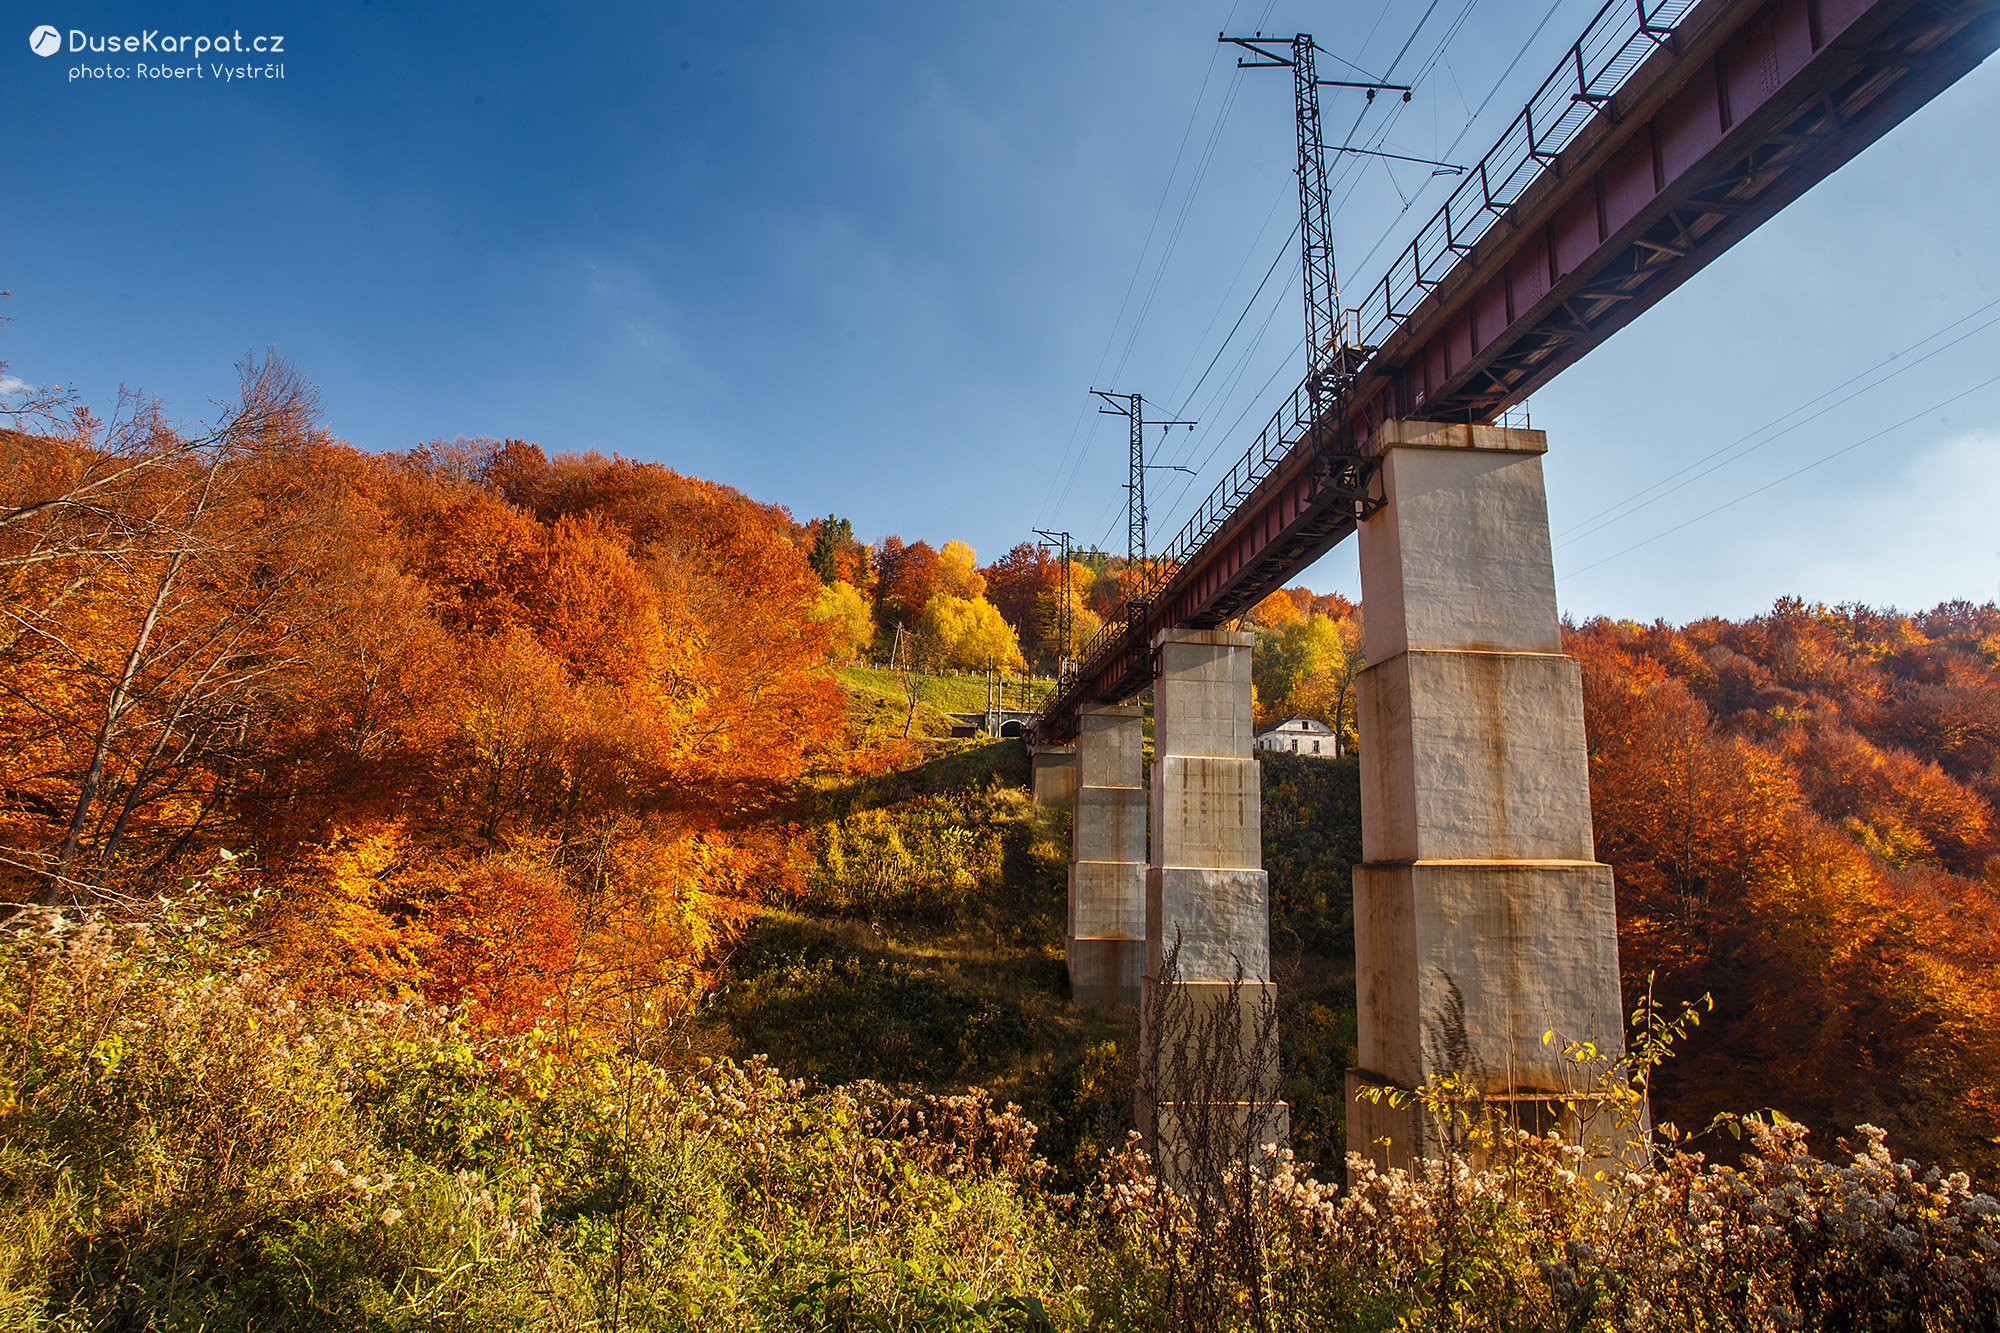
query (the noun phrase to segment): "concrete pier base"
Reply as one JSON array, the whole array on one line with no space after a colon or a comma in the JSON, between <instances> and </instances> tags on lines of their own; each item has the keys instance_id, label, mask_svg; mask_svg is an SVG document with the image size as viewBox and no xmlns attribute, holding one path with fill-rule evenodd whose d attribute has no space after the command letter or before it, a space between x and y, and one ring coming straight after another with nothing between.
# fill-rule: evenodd
<instances>
[{"instance_id":1,"label":"concrete pier base","mask_svg":"<svg viewBox=\"0 0 2000 1333\"><path fill-rule=\"evenodd\" d=\"M1542 432L1452 424L1390 421L1368 446L1381 460L1386 503L1359 528L1368 666L1358 678L1357 713L1362 769L1363 863L1354 872L1360 1067L1349 1078L1348 1147L1382 1162L1401 1166L1430 1149L1420 1114L1359 1096L1370 1085L1405 1091L1450 1074L1537 1129L1558 1125L1554 1098L1578 1091L1579 1069L1562 1055L1567 1041L1590 1041L1611 1057L1624 1050L1612 872L1594 859L1579 667L1561 651L1541 466ZM1607 1136L1617 1132L1595 1121L1570 1133Z\"/></svg>"},{"instance_id":2,"label":"concrete pier base","mask_svg":"<svg viewBox=\"0 0 2000 1333\"><path fill-rule=\"evenodd\" d=\"M1150 863L1146 879L1146 1001L1142 1009L1142 1047L1153 1076L1142 1080L1137 1117L1166 1179L1185 1179L1198 1166L1189 1155L1212 1156L1217 1136L1283 1143L1288 1137L1285 1108L1277 1099L1275 999L1270 990L1269 881L1261 865L1261 777L1253 751L1250 633L1175 629L1156 637Z\"/></svg>"},{"instance_id":3,"label":"concrete pier base","mask_svg":"<svg viewBox=\"0 0 2000 1333\"><path fill-rule=\"evenodd\" d=\"M1073 853L1069 872L1066 953L1073 999L1092 1005L1138 1005L1145 950L1147 815L1143 778L1144 708L1135 702L1086 706L1079 713L1079 734L1073 748Z\"/></svg>"}]
</instances>

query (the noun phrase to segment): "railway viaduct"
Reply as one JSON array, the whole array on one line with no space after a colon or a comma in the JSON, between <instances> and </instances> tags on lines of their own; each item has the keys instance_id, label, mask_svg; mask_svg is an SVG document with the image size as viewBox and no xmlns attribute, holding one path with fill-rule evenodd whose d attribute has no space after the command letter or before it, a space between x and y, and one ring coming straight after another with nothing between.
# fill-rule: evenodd
<instances>
[{"instance_id":1,"label":"railway viaduct","mask_svg":"<svg viewBox=\"0 0 2000 1333\"><path fill-rule=\"evenodd\" d=\"M1240 615L1347 536L1358 534L1368 663L1358 686L1364 857L1354 876L1360 1067L1349 1075L1349 1149L1400 1162L1424 1150L1420 1117L1362 1093L1452 1074L1504 1103L1547 1103L1570 1076L1545 1030L1623 1050L1612 872L1594 856L1578 666L1561 652L1541 463L1545 437L1495 420L1981 62L2000 42L2000 0L1610 0L1505 133L1356 307L1342 307L1334 281L1311 37L1224 39L1296 75L1309 373L1168 548L1147 561L1138 594L1090 646L1030 727L1038 798L1074 804L1067 957L1075 996L1158 1012L1165 981L1203 1010L1236 1003L1246 1033L1270 983L1268 884L1261 866L1259 773L1251 748L1251 636L1231 628ZM1181 1092L1141 1091L1140 1119L1172 1172ZM1284 1137L1284 1107L1265 1102L1262 1139ZM1152 694L1150 773L1141 694Z\"/></svg>"}]
</instances>

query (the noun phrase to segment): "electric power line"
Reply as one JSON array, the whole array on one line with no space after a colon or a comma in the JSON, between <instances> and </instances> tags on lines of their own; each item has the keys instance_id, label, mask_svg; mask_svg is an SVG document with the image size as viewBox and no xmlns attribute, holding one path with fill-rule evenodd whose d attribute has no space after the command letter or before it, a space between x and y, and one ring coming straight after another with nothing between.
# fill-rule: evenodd
<instances>
[{"instance_id":1,"label":"electric power line","mask_svg":"<svg viewBox=\"0 0 2000 1333\"><path fill-rule=\"evenodd\" d=\"M1204 346L1232 299L1252 261L1261 250L1264 237L1272 220L1285 200L1280 196L1275 198L1261 222L1255 237L1223 292L1201 333L1191 346L1189 354L1169 397L1179 397L1181 388L1199 357L1200 348ZM1289 253L1292 237L1288 235L1273 261L1274 267Z\"/></svg>"},{"instance_id":2,"label":"electric power line","mask_svg":"<svg viewBox=\"0 0 2000 1333\"><path fill-rule=\"evenodd\" d=\"M1289 256L1291 243L1298 233L1296 226L1286 238L1283 246L1225 337L1207 367L1183 400L1179 410L1184 411L1188 404L1199 391L1262 294L1280 264Z\"/></svg>"},{"instance_id":3,"label":"electric power line","mask_svg":"<svg viewBox=\"0 0 2000 1333\"><path fill-rule=\"evenodd\" d=\"M1582 540L1769 444L1898 377L2000 322L2000 316L1987 321L1828 405L1727 458L1722 456L1845 388L1869 376L1955 328L2000 305L1999 299L1975 310L1765 424L1642 489L1618 501L1556 535L1559 546ZM1719 458L1723 460L1703 469L1703 465ZM1679 484L1660 490L1678 479Z\"/></svg>"},{"instance_id":4,"label":"electric power line","mask_svg":"<svg viewBox=\"0 0 2000 1333\"><path fill-rule=\"evenodd\" d=\"M1191 205L1233 103L1237 84L1233 80L1215 124L1211 130L1182 206L1156 269L1154 278L1131 329L1125 349L1111 378L1120 378L1146 317ZM1093 380L1100 378L1140 275L1167 201L1171 197L1173 185L1215 67L1215 59L1213 55L1182 138L1172 167L1140 255L1098 365L1092 376ZM1085 436L1084 447L1077 452L1074 464L1069 466L1067 479L1063 481L1061 496L1055 499L1054 507L1058 512L1066 504L1088 454L1088 443L1095 433L1094 426L1092 432ZM1055 485L1070 457L1070 445L1066 445L1044 501L1043 512L1049 511L1049 496L1055 496ZM1073 446L1088 410L1080 411L1070 439ZM1268 0L1261 23L1267 20L1277 0ZM1236 11L1238 4L1233 4L1224 22L1226 27Z\"/></svg>"},{"instance_id":5,"label":"electric power line","mask_svg":"<svg viewBox=\"0 0 2000 1333\"><path fill-rule=\"evenodd\" d=\"M1199 419L1218 418L1225 409L1218 406L1226 401L1233 401L1233 395L1243 380L1284 304L1282 294L1267 312L1254 337L1245 345L1228 372L1225 380L1200 407L1197 413ZM1253 409L1270 384L1290 363L1291 350L1286 352L1285 358L1277 363L1272 374L1244 409L1245 414ZM1189 440L1178 461L1186 462L1200 444L1211 443L1206 435ZM1298 273L1299 257L1295 254L1290 268L1286 270L1286 284L1290 283ZM1227 437L1211 444L1202 466L1212 457ZM1184 482L1178 495L1185 493L1189 484Z\"/></svg>"},{"instance_id":6,"label":"electric power line","mask_svg":"<svg viewBox=\"0 0 2000 1333\"><path fill-rule=\"evenodd\" d=\"M1163 276L1166 264L1192 202L1194 196L1220 134L1222 126L1234 101L1235 87L1233 84L1230 95L1225 101L1222 110L1210 132L1201 157L1197 164L1195 174L1169 237L1168 245L1163 252L1139 315L1128 334L1125 351L1121 355L1120 364L1121 370L1134 347L1146 314ZM1249 300L1215 351L1200 377L1182 400L1181 411L1185 412L1188 404L1193 402L1226 353L1247 319L1254 309L1256 302L1282 258L1282 252L1279 258L1273 262ZM1455 149L1472 127L1539 36L1564 0L1556 0L1531 32L1507 67L1489 90L1479 109L1469 116L1447 153ZM1462 30L1479 0L1467 0L1448 26L1443 35L1421 65L1417 75L1412 80L1412 84L1420 84L1433 72L1452 42ZM1390 63L1384 78L1392 77L1421 35L1430 19L1441 5L1442 0L1431 0L1423 15L1412 29ZM1257 339L1238 362L1237 369L1217 397L1233 392L1235 385L1239 384L1250 359L1269 327L1268 317ZM1339 173L1338 185L1349 186L1342 202L1352 195L1353 189L1358 187L1366 162L1357 162L1352 157L1347 162L1353 164L1346 170ZM1395 123L1400 117L1401 103L1392 108L1391 114L1371 140L1376 147L1385 142ZM1278 372L1274 373L1251 399L1237 419L1239 424L1268 389ZM1229 432L1222 432L1210 449L1202 464L1204 470L1213 459L1228 436L1236 427L1232 425ZM1066 501L1083 462L1080 455L1071 471L1068 484L1064 484L1061 503ZM1372 79L1372 75L1353 62L1339 56L1331 57L1347 67ZM1368 258L1372 258L1389 234L1393 233L1395 223L1390 227L1368 252ZM1175 497L1176 504L1184 497L1192 483L1183 483ZM1397 220L1407 213L1415 196L1406 198L1404 207ZM1182 148L1183 153L1194 122L1191 115L1189 130L1184 132ZM1364 106L1354 125L1358 128L1368 108ZM1181 457L1185 458L1192 455L1192 446L1182 452ZM1171 191L1171 184L1167 194L1162 195L1162 208ZM1159 210L1156 210L1154 230L1157 229ZM1107 525L1104 539L1109 540L1110 529ZM1392 172L1390 180L1393 187L1396 183ZM1209 328L1214 327L1215 319L1211 317ZM1182 155L1177 154L1176 169ZM1148 241L1149 245L1153 231L1149 231ZM1121 321L1125 306L1121 306ZM1131 292L1128 286L1127 303ZM1378 15L1377 27L1382 20ZM1385 5L1383 16L1388 12ZM1110 520L1115 524L1115 516ZM1284 369L1281 362L1279 370ZM1422 193L1421 185L1418 194ZM1287 246L1291 243L1288 237Z\"/></svg>"},{"instance_id":7,"label":"electric power line","mask_svg":"<svg viewBox=\"0 0 2000 1333\"><path fill-rule=\"evenodd\" d=\"M1131 324L1124 349L1112 374L1113 379L1121 377L1139 336L1177 244L1220 138L1221 132L1233 105L1240 80L1232 80L1216 120L1210 130L1189 182L1188 187L1155 267L1153 276L1139 310ZM1130 301L1131 291L1144 267L1146 254L1150 249L1152 237L1157 231L1159 219L1172 192L1172 184L1196 118L1192 115L1176 158L1174 171L1170 173L1169 186L1163 194L1137 268L1134 273L1133 282L1128 288L1125 303L1121 304L1119 320L1114 322L1113 334L1093 378L1101 374L1111 346L1116 340L1116 330ZM1056 505L1058 512L1066 502L1080 472L1087 453L1088 436L1086 439L1086 449L1078 453ZM1210 76L1214 69L1211 61ZM1204 90L1208 83L1205 75Z\"/></svg>"},{"instance_id":8,"label":"electric power line","mask_svg":"<svg viewBox=\"0 0 2000 1333\"><path fill-rule=\"evenodd\" d=\"M1197 119L1216 65L1216 56L1212 54L1181 140L1142 248L1097 366L1093 373L1093 379L1101 376L1141 273L1155 233L1178 174L1180 164ZM1080 410L1069 441L1052 475L1050 487L1042 505L1042 515L1046 516L1050 508L1050 500L1069 460L1076 438L1089 414L1087 408ZM1066 500L1084 456L1079 453L1075 467L1070 470L1069 481L1063 485L1063 496L1054 503L1058 509Z\"/></svg>"},{"instance_id":9,"label":"electric power line","mask_svg":"<svg viewBox=\"0 0 2000 1333\"><path fill-rule=\"evenodd\" d=\"M1170 431L1173 426L1187 426L1191 431L1196 423L1188 420L1147 420L1144 414L1145 401L1142 395L1113 393L1092 388L1089 392L1107 404L1098 409L1100 415L1122 415L1128 419L1130 440L1128 494L1128 558L1143 566L1147 555L1147 512L1144 474L1149 470L1187 471L1175 465L1146 464L1144 454L1145 427L1158 424Z\"/></svg>"},{"instance_id":10,"label":"electric power line","mask_svg":"<svg viewBox=\"0 0 2000 1333\"><path fill-rule=\"evenodd\" d=\"M1970 387L1801 467L1662 531L1600 559L1567 575L1572 578L1600 567L1785 483L1906 426L1980 390L2000 382L2000 373Z\"/></svg>"},{"instance_id":11,"label":"electric power line","mask_svg":"<svg viewBox=\"0 0 2000 1333\"><path fill-rule=\"evenodd\" d=\"M1258 407L1279 377L1291 367L1293 358L1306 344L1302 336L1285 353L1266 380L1251 397L1227 429L1213 434L1213 442L1191 480L1184 482L1169 503L1170 507L1179 504L1196 484L1224 445L1231 442L1237 429ZM1242 369L1248 369L1246 356ZM1266 329L1270 326L1267 318Z\"/></svg>"},{"instance_id":12,"label":"electric power line","mask_svg":"<svg viewBox=\"0 0 2000 1333\"><path fill-rule=\"evenodd\" d=\"M1450 158L1470 132L1556 13L1568 0L1554 0L1507 66L1493 84L1479 106L1468 118L1456 137L1440 156ZM1354 268L1365 269L1424 192L1431 182L1423 182ZM1341 200L1343 208L1352 194L1352 189Z\"/></svg>"},{"instance_id":13,"label":"electric power line","mask_svg":"<svg viewBox=\"0 0 2000 1333\"><path fill-rule=\"evenodd\" d=\"M1241 78L1232 80L1220 113L1212 127L1185 194L1143 302L1129 332L1125 349L1112 373L1114 379L1121 377L1142 330L1203 181L1241 86Z\"/></svg>"}]
</instances>

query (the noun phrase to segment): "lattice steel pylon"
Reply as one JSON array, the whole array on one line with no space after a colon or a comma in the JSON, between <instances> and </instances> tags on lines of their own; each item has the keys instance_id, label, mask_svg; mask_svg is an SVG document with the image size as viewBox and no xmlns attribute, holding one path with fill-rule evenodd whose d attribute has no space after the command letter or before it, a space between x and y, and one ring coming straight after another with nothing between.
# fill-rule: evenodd
<instances>
[{"instance_id":1,"label":"lattice steel pylon","mask_svg":"<svg viewBox=\"0 0 2000 1333\"><path fill-rule=\"evenodd\" d=\"M1037 535L1059 545L1061 563L1058 576L1056 624L1057 650L1057 681L1067 681L1071 666L1070 653L1073 632L1072 605L1073 597L1071 568L1073 547L1071 534L1067 531L1035 530Z\"/></svg>"},{"instance_id":2,"label":"lattice steel pylon","mask_svg":"<svg viewBox=\"0 0 2000 1333\"><path fill-rule=\"evenodd\" d=\"M1338 285L1318 88L1325 86L1364 89L1371 102L1379 91L1400 91L1408 101L1409 91L1404 85L1317 79L1315 60L1316 45L1311 35L1302 33L1289 38L1233 38L1219 34L1219 42L1239 46L1262 59L1238 59L1238 68L1288 67L1294 71L1303 286L1308 353L1307 384L1316 406L1330 405L1350 382L1357 357L1350 356Z\"/></svg>"},{"instance_id":3,"label":"lattice steel pylon","mask_svg":"<svg viewBox=\"0 0 2000 1333\"><path fill-rule=\"evenodd\" d=\"M1148 470L1170 470L1193 474L1191 469L1177 465L1146 464L1144 454L1144 430L1147 425L1192 427L1198 423L1188 420L1158 420L1149 422L1144 419L1144 398L1137 394L1119 394L1093 389L1089 391L1110 406L1099 408L1099 413L1128 416L1130 428L1128 496L1128 558L1135 567L1144 568L1147 556L1147 517L1144 480Z\"/></svg>"},{"instance_id":4,"label":"lattice steel pylon","mask_svg":"<svg viewBox=\"0 0 2000 1333\"><path fill-rule=\"evenodd\" d=\"M1309 34L1299 34L1293 42L1297 128L1303 282L1310 374L1314 385L1324 384L1329 362L1338 358L1341 329L1341 310L1331 224L1313 40Z\"/></svg>"},{"instance_id":5,"label":"lattice steel pylon","mask_svg":"<svg viewBox=\"0 0 2000 1333\"><path fill-rule=\"evenodd\" d=\"M1145 489L1143 398L1137 394L1128 395L1129 407L1126 413L1129 419L1128 532L1128 559L1143 565L1146 556L1147 524Z\"/></svg>"}]
</instances>

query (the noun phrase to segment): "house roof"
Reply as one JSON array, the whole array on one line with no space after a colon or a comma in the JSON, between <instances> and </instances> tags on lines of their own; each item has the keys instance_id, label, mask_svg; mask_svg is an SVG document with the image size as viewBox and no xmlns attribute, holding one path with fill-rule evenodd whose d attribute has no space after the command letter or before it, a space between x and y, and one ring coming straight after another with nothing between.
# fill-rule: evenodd
<instances>
[{"instance_id":1,"label":"house roof","mask_svg":"<svg viewBox=\"0 0 2000 1333\"><path fill-rule=\"evenodd\" d=\"M1294 716L1286 719L1263 731L1256 734L1259 738L1280 733L1331 735L1332 729L1318 720L1299 716Z\"/></svg>"}]
</instances>

